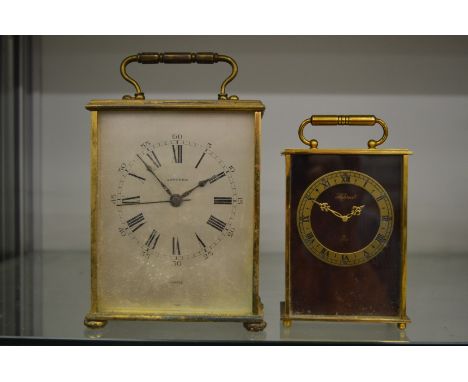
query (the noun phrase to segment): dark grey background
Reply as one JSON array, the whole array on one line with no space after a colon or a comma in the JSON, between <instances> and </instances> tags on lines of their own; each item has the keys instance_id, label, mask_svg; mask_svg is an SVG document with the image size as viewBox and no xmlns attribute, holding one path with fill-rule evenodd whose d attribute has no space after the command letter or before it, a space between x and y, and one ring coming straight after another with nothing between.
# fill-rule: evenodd
<instances>
[{"instance_id":1,"label":"dark grey background","mask_svg":"<svg viewBox=\"0 0 468 382\"><path fill-rule=\"evenodd\" d=\"M43 250L87 250L89 246L89 114L83 107L91 98L118 98L135 90L119 76L119 63L125 56L143 51L213 51L230 55L239 63L239 75L228 88L228 93L237 95L242 99L261 99L267 107L263 122L261 217L261 251L282 253L284 246L284 159L279 155L283 149L304 147L297 137L297 127L301 121L312 114L373 114L387 121L391 133L383 148L410 148L416 154L410 158L409 197L409 256L420 256L431 252L441 256L466 249L468 176L465 148L468 141L468 37L275 37L198 37L194 36L162 37L91 37L41 37L41 118L42 140L40 157L42 173ZM221 82L229 71L229 67L223 63L212 65L130 65L129 70L140 82L148 98L179 99L215 99ZM367 139L380 137L380 127L308 127L305 134L319 138L320 147L366 147Z\"/></svg>"}]
</instances>

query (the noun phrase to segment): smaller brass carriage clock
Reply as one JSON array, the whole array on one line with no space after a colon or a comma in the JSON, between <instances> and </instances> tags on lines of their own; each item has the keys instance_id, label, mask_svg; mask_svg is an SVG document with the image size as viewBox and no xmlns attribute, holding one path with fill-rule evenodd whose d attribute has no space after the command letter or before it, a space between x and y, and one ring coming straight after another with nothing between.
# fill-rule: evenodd
<instances>
[{"instance_id":1,"label":"smaller brass carriage clock","mask_svg":"<svg viewBox=\"0 0 468 382\"><path fill-rule=\"evenodd\" d=\"M388 129L384 121L373 116L313 116L300 124L299 137L310 149L286 149L284 153L286 161L286 301L281 303L281 318L285 326L290 326L292 320L354 321L395 323L403 330L410 321L406 314L406 267L408 158L411 152L404 149L377 149L388 137ZM385 134L378 140L369 140L367 149L319 149L317 140L304 138L304 127L309 124L314 125L361 125L372 126L379 123Z\"/></svg>"},{"instance_id":2,"label":"smaller brass carriage clock","mask_svg":"<svg viewBox=\"0 0 468 382\"><path fill-rule=\"evenodd\" d=\"M121 99L92 100L86 107L91 113L91 306L84 323L91 328L102 327L109 320L241 321L248 330L257 331L264 329L263 308L259 294L259 219L260 131L264 105L258 100L243 100L226 94L226 86L237 75L237 64L231 57L214 53L150 53L128 56L121 64L121 76L135 87L135 96L126 95ZM223 61L231 66L231 74L223 81L217 100L147 100L138 83L127 72L127 65L133 62L148 64L212 64Z\"/></svg>"}]
</instances>

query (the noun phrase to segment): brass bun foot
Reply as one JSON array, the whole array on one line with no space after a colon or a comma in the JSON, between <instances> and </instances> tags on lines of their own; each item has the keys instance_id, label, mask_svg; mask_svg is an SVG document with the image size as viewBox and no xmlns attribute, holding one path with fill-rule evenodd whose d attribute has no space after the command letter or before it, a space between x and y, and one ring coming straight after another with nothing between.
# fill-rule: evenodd
<instances>
[{"instance_id":1,"label":"brass bun foot","mask_svg":"<svg viewBox=\"0 0 468 382\"><path fill-rule=\"evenodd\" d=\"M244 322L243 325L248 331L257 332L263 331L266 328L267 324L266 322L262 320L263 321L251 322Z\"/></svg>"},{"instance_id":2,"label":"brass bun foot","mask_svg":"<svg viewBox=\"0 0 468 382\"><path fill-rule=\"evenodd\" d=\"M292 324L292 321L290 320L285 320L287 319L283 320L283 326L286 328L290 328Z\"/></svg>"},{"instance_id":3,"label":"brass bun foot","mask_svg":"<svg viewBox=\"0 0 468 382\"><path fill-rule=\"evenodd\" d=\"M398 323L397 325L400 330L402 330L406 329L406 323Z\"/></svg>"},{"instance_id":4,"label":"brass bun foot","mask_svg":"<svg viewBox=\"0 0 468 382\"><path fill-rule=\"evenodd\" d=\"M85 318L84 323L86 326L92 329L96 329L104 327L107 323L107 321L103 320L92 320Z\"/></svg>"}]
</instances>

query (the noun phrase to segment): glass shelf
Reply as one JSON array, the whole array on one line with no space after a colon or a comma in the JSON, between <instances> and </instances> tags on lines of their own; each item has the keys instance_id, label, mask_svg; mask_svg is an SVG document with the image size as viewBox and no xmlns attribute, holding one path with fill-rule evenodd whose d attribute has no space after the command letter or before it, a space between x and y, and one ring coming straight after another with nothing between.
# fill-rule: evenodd
<instances>
[{"instance_id":1,"label":"glass shelf","mask_svg":"<svg viewBox=\"0 0 468 382\"><path fill-rule=\"evenodd\" d=\"M378 342L401 343L468 342L468 280L466 276L468 269L468 254L438 255L408 255L408 313L413 322L404 330L399 330L394 324L313 322L294 322L290 328L283 327L280 321L280 301L284 300L284 262L282 253L262 253L261 258L261 294L265 309L265 319L268 325L264 332L254 333L246 331L240 323L217 323L111 321L102 329L88 329L83 324L83 319L89 308L90 283L89 252L46 252L35 254L40 276L34 282L32 303L32 328L19 334L17 338L98 340L175 341L243 341L285 341L374 343ZM5 262L0 265L2 271L12 264ZM14 336L15 333L3 332L4 336Z\"/></svg>"}]
</instances>

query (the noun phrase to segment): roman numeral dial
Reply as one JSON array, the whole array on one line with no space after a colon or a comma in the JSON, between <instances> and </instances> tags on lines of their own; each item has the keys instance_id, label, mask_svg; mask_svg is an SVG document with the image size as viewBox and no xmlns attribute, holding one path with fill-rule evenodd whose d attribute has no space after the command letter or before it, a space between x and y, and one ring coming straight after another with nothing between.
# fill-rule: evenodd
<instances>
[{"instance_id":1,"label":"roman numeral dial","mask_svg":"<svg viewBox=\"0 0 468 382\"><path fill-rule=\"evenodd\" d=\"M240 192L238 181L244 182L242 172L233 166L238 164L224 161L223 150L217 152L215 144L193 141L182 135L174 133L169 139L153 142L149 139L136 148L134 153L129 154L130 159L121 164L118 171L119 181L118 190L112 194L111 201L115 207L121 223L118 229L123 240L130 240L131 245L138 245L144 261L161 261L165 260L177 269L182 269L193 260L207 260L218 253L217 246L224 242L236 243L238 232L236 228L238 213L245 208L245 196Z\"/></svg>"},{"instance_id":2,"label":"roman numeral dial","mask_svg":"<svg viewBox=\"0 0 468 382\"><path fill-rule=\"evenodd\" d=\"M302 243L308 251L318 259L331 265L344 267L357 266L370 261L383 252L391 243L394 219L394 212L392 200L383 186L375 179L365 173L352 170L340 170L323 174L312 182L305 190L299 202L296 214L296 224Z\"/></svg>"}]
</instances>

